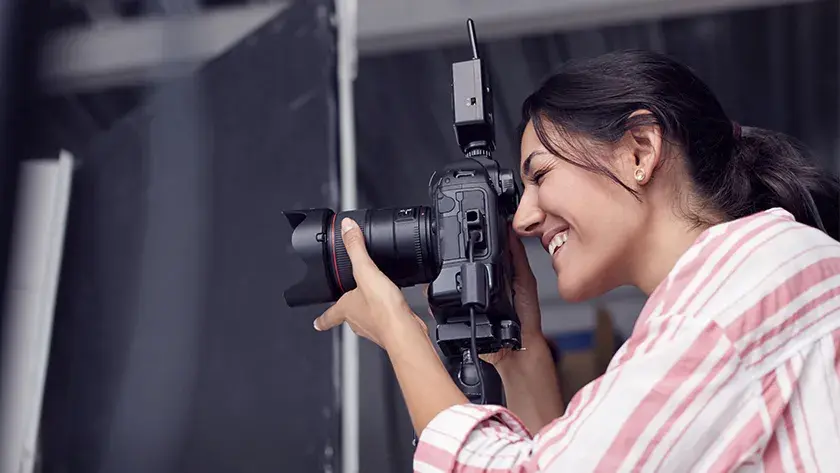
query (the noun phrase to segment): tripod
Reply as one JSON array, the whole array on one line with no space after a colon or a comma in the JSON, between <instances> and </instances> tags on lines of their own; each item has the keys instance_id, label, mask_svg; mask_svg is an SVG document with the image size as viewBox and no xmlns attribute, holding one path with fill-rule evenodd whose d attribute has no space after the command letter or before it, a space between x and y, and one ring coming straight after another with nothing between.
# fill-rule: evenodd
<instances>
[{"instance_id":1,"label":"tripod","mask_svg":"<svg viewBox=\"0 0 840 473\"><path fill-rule=\"evenodd\" d=\"M471 403L478 404L505 405L505 401L503 384L500 376L492 364L479 359L478 364L474 363L470 350L464 349L459 363L450 363L448 367L449 374L458 387Z\"/></svg>"}]
</instances>

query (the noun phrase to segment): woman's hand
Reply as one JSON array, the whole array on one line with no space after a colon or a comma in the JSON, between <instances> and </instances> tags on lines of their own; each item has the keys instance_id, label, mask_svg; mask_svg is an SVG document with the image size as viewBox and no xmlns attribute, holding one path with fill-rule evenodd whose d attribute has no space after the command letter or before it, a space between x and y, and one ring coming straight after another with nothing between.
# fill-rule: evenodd
<instances>
[{"instance_id":1,"label":"woman's hand","mask_svg":"<svg viewBox=\"0 0 840 473\"><path fill-rule=\"evenodd\" d=\"M514 269L514 274L512 285L515 295L514 300L515 308L521 323L523 337L538 335L542 338L541 316L537 286L537 282L530 266L524 246L522 242L512 229L510 233L510 245Z\"/></svg>"},{"instance_id":2,"label":"woman's hand","mask_svg":"<svg viewBox=\"0 0 840 473\"><path fill-rule=\"evenodd\" d=\"M342 236L351 264L357 288L344 294L332 307L315 320L315 329L325 331L346 321L355 333L372 341L386 350L393 367L416 431L419 435L432 419L449 407L469 402L455 385L434 350L424 323L411 310L398 287L378 269L367 253L361 231L356 223L348 218L341 221Z\"/></svg>"},{"instance_id":3,"label":"woman's hand","mask_svg":"<svg viewBox=\"0 0 840 473\"><path fill-rule=\"evenodd\" d=\"M352 219L346 218L341 221L342 238L352 265L352 269L357 288L347 292L331 307L315 320L314 327L320 331L327 330L346 322L356 334L370 340L386 350L390 341L406 330L417 330L427 334L426 326L418 316L413 313L400 290L374 263L367 252L361 230Z\"/></svg>"},{"instance_id":4,"label":"woman's hand","mask_svg":"<svg viewBox=\"0 0 840 473\"><path fill-rule=\"evenodd\" d=\"M509 233L511 254L514 268L514 276L512 282L512 288L514 292L514 305L521 324L523 347L527 349L520 355L524 355L531 343L544 343L541 325L541 317L536 279L528 261L524 245L514 231L510 229ZM510 351L506 349L499 352L480 356L483 360L498 366L509 361L513 357L519 357L520 353Z\"/></svg>"},{"instance_id":5,"label":"woman's hand","mask_svg":"<svg viewBox=\"0 0 840 473\"><path fill-rule=\"evenodd\" d=\"M517 415L532 433L538 432L549 423L563 414L564 407L558 381L556 368L547 342L542 333L541 318L536 280L528 262L524 246L515 233L511 231L511 250L515 274L511 285L515 292L514 305L521 323L522 343L524 350L516 351L505 350L497 353L481 356L484 360L494 364L502 379L509 409Z\"/></svg>"}]
</instances>

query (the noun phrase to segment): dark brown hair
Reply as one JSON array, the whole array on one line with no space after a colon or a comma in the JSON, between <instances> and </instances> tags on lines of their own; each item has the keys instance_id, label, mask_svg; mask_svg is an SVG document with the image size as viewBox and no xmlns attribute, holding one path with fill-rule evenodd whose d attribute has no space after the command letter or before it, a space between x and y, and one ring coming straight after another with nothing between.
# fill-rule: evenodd
<instances>
[{"instance_id":1,"label":"dark brown hair","mask_svg":"<svg viewBox=\"0 0 840 473\"><path fill-rule=\"evenodd\" d=\"M546 80L523 104L519 133L520 139L528 122L532 122L539 140L551 153L587 170L605 175L638 197L635 191L621 182L602 159L584 154L571 160L560 151L556 136L582 135L603 143L617 143L632 127L658 125L665 140L681 145L693 186L703 208L733 220L774 207L781 207L792 213L798 221L819 227L819 219L811 194L829 194L838 190L838 181L811 163L801 145L787 135L754 127L740 127L729 118L708 86L687 67L659 53L644 51L622 51L570 63ZM691 215L696 221L711 223L702 215ZM640 109L651 113L630 116Z\"/></svg>"}]
</instances>

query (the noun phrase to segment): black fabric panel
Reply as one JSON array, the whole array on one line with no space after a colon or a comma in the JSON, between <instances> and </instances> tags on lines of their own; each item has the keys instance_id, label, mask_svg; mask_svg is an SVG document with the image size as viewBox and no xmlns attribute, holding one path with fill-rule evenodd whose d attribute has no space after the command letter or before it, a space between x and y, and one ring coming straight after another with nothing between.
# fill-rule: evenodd
<instances>
[{"instance_id":1,"label":"black fabric panel","mask_svg":"<svg viewBox=\"0 0 840 473\"><path fill-rule=\"evenodd\" d=\"M314 332L312 322L323 307L289 310L281 294L303 269L289 247L290 231L281 210L291 207L336 205L337 122L335 92L335 35L330 23L331 1L298 1L248 39L192 77L172 81L149 92L141 106L90 143L75 174L42 423L43 463L45 472L177 472L320 471L338 468L339 416L332 335Z\"/></svg>"}]
</instances>

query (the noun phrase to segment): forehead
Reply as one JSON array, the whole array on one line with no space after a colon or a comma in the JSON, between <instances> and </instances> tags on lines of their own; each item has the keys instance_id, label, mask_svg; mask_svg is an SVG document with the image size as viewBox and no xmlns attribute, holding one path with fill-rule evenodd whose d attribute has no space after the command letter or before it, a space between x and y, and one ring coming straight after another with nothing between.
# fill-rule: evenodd
<instances>
[{"instance_id":1,"label":"forehead","mask_svg":"<svg viewBox=\"0 0 840 473\"><path fill-rule=\"evenodd\" d=\"M533 126L532 122L529 122L525 128L522 137L520 151L520 170L522 175L528 175L533 167L532 162L540 157L549 155L549 152L539 139Z\"/></svg>"},{"instance_id":2,"label":"forehead","mask_svg":"<svg viewBox=\"0 0 840 473\"><path fill-rule=\"evenodd\" d=\"M536 146L542 146L538 138L532 121L529 121L525 127L521 139L521 152L523 157L528 155L534 148Z\"/></svg>"},{"instance_id":3,"label":"forehead","mask_svg":"<svg viewBox=\"0 0 840 473\"><path fill-rule=\"evenodd\" d=\"M534 151L540 149L545 149L541 142L539 140L533 126L532 122L528 122L528 123L524 130L521 138L520 153L520 161L523 162L527 157L530 154Z\"/></svg>"}]
</instances>

